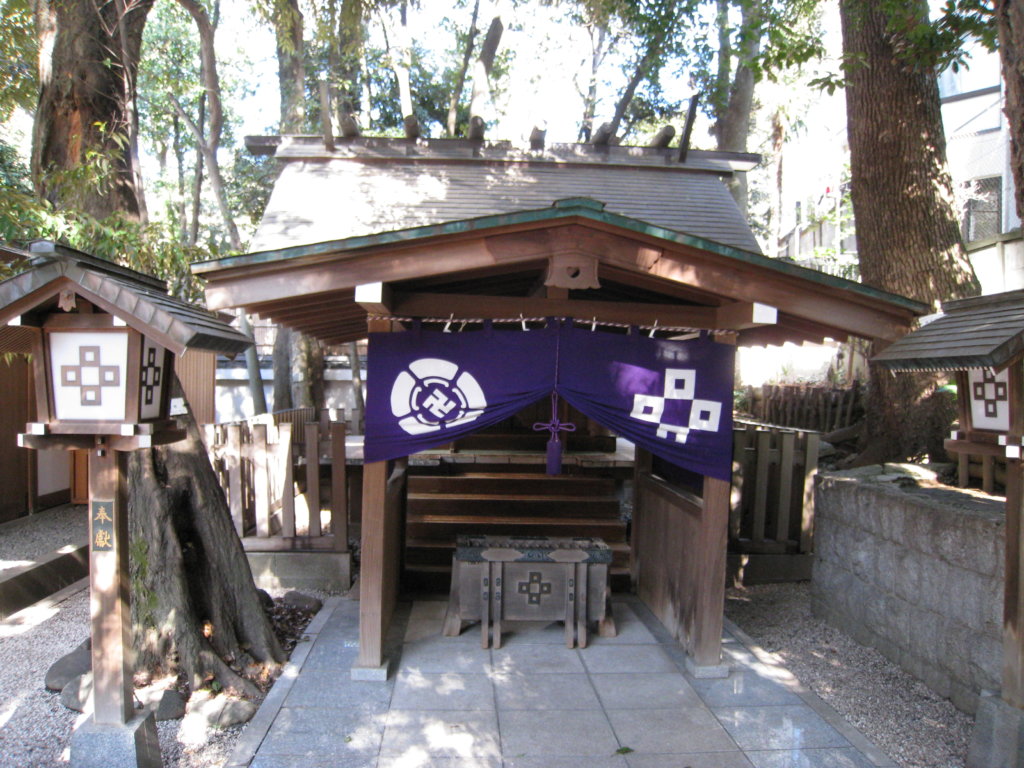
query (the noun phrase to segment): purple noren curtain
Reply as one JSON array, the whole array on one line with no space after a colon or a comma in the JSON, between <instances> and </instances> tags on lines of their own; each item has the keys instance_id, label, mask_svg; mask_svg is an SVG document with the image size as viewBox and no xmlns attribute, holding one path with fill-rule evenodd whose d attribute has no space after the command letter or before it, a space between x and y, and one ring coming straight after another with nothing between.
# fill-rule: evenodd
<instances>
[{"instance_id":1,"label":"purple noren curtain","mask_svg":"<svg viewBox=\"0 0 1024 768\"><path fill-rule=\"evenodd\" d=\"M703 337L685 341L651 339L635 332L625 335L586 330L557 322L542 330L518 331L485 330L453 334L418 330L370 335L365 453L366 462L395 458L435 447L509 417L554 390L578 410L636 444L673 463L700 474L727 480L731 475L734 348Z\"/></svg>"}]
</instances>

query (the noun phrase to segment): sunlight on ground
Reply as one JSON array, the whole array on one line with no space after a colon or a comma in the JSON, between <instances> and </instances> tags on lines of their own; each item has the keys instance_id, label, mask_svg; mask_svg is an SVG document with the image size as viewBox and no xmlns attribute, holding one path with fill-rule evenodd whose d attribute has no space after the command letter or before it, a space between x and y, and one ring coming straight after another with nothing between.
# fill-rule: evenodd
<instances>
[{"instance_id":1,"label":"sunlight on ground","mask_svg":"<svg viewBox=\"0 0 1024 768\"><path fill-rule=\"evenodd\" d=\"M34 561L28 560L0 560L0 571L15 568L32 565Z\"/></svg>"},{"instance_id":2,"label":"sunlight on ground","mask_svg":"<svg viewBox=\"0 0 1024 768\"><path fill-rule=\"evenodd\" d=\"M18 636L40 625L60 612L60 607L40 603L25 609L9 617L0 623L0 638Z\"/></svg>"}]
</instances>

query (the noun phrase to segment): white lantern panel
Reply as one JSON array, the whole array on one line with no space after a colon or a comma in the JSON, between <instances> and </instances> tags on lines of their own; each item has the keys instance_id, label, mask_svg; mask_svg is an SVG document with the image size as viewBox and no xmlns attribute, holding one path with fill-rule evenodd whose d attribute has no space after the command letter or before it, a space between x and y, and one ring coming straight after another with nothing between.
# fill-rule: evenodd
<instances>
[{"instance_id":1,"label":"white lantern panel","mask_svg":"<svg viewBox=\"0 0 1024 768\"><path fill-rule=\"evenodd\" d=\"M1005 432L1009 431L1009 382L1007 369L995 375L988 369L972 369L968 371L969 391L973 427L977 429Z\"/></svg>"},{"instance_id":2,"label":"white lantern panel","mask_svg":"<svg viewBox=\"0 0 1024 768\"><path fill-rule=\"evenodd\" d=\"M51 373L55 416L57 420L124 421L126 406L126 383L128 344L128 333L70 332L49 333Z\"/></svg>"},{"instance_id":3,"label":"white lantern panel","mask_svg":"<svg viewBox=\"0 0 1024 768\"><path fill-rule=\"evenodd\" d=\"M140 365L140 418L144 420L158 418L161 414L160 410L167 373L165 366L166 357L164 348L145 337L142 346L142 357Z\"/></svg>"}]
</instances>

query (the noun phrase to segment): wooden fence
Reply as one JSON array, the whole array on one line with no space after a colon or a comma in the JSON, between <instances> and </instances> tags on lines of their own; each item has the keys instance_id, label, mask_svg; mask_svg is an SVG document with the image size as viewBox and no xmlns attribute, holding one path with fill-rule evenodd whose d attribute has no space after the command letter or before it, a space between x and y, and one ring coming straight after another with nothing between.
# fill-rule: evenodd
<instances>
[{"instance_id":1,"label":"wooden fence","mask_svg":"<svg viewBox=\"0 0 1024 768\"><path fill-rule=\"evenodd\" d=\"M764 385L758 388L748 386L745 391L745 402L741 404L757 421L792 428L829 432L852 425L862 418L864 412L862 386L858 383L847 389L842 389L816 385Z\"/></svg>"},{"instance_id":2,"label":"wooden fence","mask_svg":"<svg viewBox=\"0 0 1024 768\"><path fill-rule=\"evenodd\" d=\"M817 471L819 439L818 433L747 423L737 421L734 430L734 466L729 543L730 553L750 555L810 555L813 551L814 505L814 479ZM809 556L803 567L810 568Z\"/></svg>"},{"instance_id":3,"label":"wooden fence","mask_svg":"<svg viewBox=\"0 0 1024 768\"><path fill-rule=\"evenodd\" d=\"M348 501L345 448L345 423L331 421L328 413L306 408L263 415L241 422L205 426L205 438L212 464L225 491L235 528L246 549L252 551L318 550L348 551ZM326 498L322 482L322 464L330 465Z\"/></svg>"}]
</instances>

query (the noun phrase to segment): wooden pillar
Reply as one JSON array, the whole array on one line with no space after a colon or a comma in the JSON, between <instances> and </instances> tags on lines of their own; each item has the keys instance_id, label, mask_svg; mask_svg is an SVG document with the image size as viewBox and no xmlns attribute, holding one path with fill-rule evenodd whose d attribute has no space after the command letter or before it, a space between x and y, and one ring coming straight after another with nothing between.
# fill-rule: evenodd
<instances>
[{"instance_id":1,"label":"wooden pillar","mask_svg":"<svg viewBox=\"0 0 1024 768\"><path fill-rule=\"evenodd\" d=\"M348 514L346 450L345 444L346 434L346 426L344 421L338 421L330 423L331 466L331 510L332 530L335 542L335 550L339 552L348 552Z\"/></svg>"},{"instance_id":2,"label":"wooden pillar","mask_svg":"<svg viewBox=\"0 0 1024 768\"><path fill-rule=\"evenodd\" d=\"M703 507L698 538L693 544L692 553L699 561L695 570L696 578L696 588L695 615L690 650L695 665L699 667L712 667L721 664L721 641L723 626L726 572L726 555L731 484L727 481L704 477Z\"/></svg>"},{"instance_id":3,"label":"wooden pillar","mask_svg":"<svg viewBox=\"0 0 1024 768\"><path fill-rule=\"evenodd\" d=\"M1022 508L1024 504L1024 462L1019 458L1008 457L1006 463L1006 502L1003 662L1002 699L1015 707L1024 708L1024 585L1021 580L1024 575L1024 530L1022 526ZM1010 419L1007 446L1020 446L1024 427L1024 369L1019 361L1009 368L1009 413Z\"/></svg>"},{"instance_id":4,"label":"wooden pillar","mask_svg":"<svg viewBox=\"0 0 1024 768\"><path fill-rule=\"evenodd\" d=\"M90 492L90 570L92 667L94 678L94 721L99 724L124 724L134 715L130 634L131 627L127 505L125 481L127 454L106 449L91 451L89 458Z\"/></svg>"},{"instance_id":5,"label":"wooden pillar","mask_svg":"<svg viewBox=\"0 0 1024 768\"><path fill-rule=\"evenodd\" d=\"M386 601L387 569L397 567L398 563L389 563L387 505L388 462L364 463L363 479L360 587L360 643L357 667L379 668L384 665L383 647L384 637L390 618L386 613ZM384 319L369 319L368 327L369 332L387 332L391 330L391 321ZM369 387L383 386L388 383L370 381Z\"/></svg>"}]
</instances>

